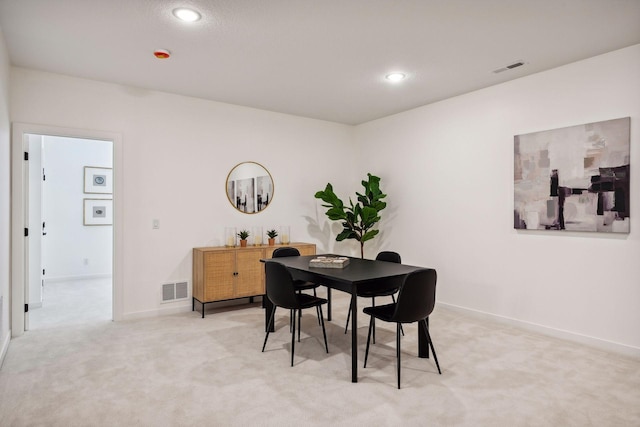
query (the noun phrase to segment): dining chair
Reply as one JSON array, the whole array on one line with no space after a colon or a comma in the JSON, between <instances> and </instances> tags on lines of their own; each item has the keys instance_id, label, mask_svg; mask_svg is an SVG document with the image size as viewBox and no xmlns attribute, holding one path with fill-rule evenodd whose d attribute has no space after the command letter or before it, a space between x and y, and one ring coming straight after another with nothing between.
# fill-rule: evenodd
<instances>
[{"instance_id":1,"label":"dining chair","mask_svg":"<svg viewBox=\"0 0 640 427\"><path fill-rule=\"evenodd\" d=\"M262 350L263 353L266 346L270 331L274 324L275 313L278 306L290 310L290 321L293 325L291 329L292 336L291 347L291 366L293 366L294 358L295 343L296 317L298 320L298 342L300 339L300 324L301 318L298 314L303 309L314 307L318 307L328 302L327 299L321 298L304 293L298 293L294 285L294 281L290 273L285 266L276 262L267 262L265 267L266 273L266 294L273 304L273 310L271 314ZM326 352L328 353L328 346L322 310L319 310L320 321L322 328Z\"/></svg>"},{"instance_id":2,"label":"dining chair","mask_svg":"<svg viewBox=\"0 0 640 427\"><path fill-rule=\"evenodd\" d=\"M371 315L365 353L364 368L366 367L374 318L388 322L396 323L396 346L397 368L397 385L400 390L401 378L401 338L400 330L401 324L406 323L422 322L428 343L431 349L439 374L441 372L436 354L429 331L427 319L434 309L437 275L435 269L420 269L406 276L399 290L397 302L385 305L368 307L364 308L364 313Z\"/></svg>"},{"instance_id":3,"label":"dining chair","mask_svg":"<svg viewBox=\"0 0 640 427\"><path fill-rule=\"evenodd\" d=\"M298 293L302 293L302 291L312 289L314 296L317 296L316 290L321 284L300 280L294 280L294 287ZM293 247L282 247L275 249L272 255L272 258L285 257L296 256L300 256L300 253L298 249ZM321 309L318 305L317 309L318 315L318 322L320 325L320 311Z\"/></svg>"},{"instance_id":4,"label":"dining chair","mask_svg":"<svg viewBox=\"0 0 640 427\"><path fill-rule=\"evenodd\" d=\"M378 282L358 289L356 294L360 297L372 298L372 305L375 306L375 297L391 296L394 303L395 303L395 296L401 284L402 279L391 279ZM384 261L388 262L401 263L401 257L397 252L389 251L380 251L376 257L376 261ZM347 333L351 312L349 308L344 334ZM375 344L375 323L373 329L373 341ZM405 332L401 329L403 336Z\"/></svg>"}]
</instances>

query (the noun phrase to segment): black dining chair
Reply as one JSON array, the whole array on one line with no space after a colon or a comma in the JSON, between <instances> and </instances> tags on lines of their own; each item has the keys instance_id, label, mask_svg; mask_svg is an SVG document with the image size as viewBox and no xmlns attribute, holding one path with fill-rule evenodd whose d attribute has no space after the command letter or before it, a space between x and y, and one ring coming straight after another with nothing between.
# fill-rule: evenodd
<instances>
[{"instance_id":1,"label":"black dining chair","mask_svg":"<svg viewBox=\"0 0 640 427\"><path fill-rule=\"evenodd\" d=\"M378 297L391 296L394 303L395 303L395 296L403 280L401 279L394 279L381 281L361 288L357 290L357 295L360 297L372 298L372 305L375 306L375 298ZM389 251L381 251L376 257L376 261L384 261L388 262L401 263L401 257L397 252ZM345 327L345 335L347 332L350 319L351 310L349 310ZM373 329L373 341L375 344L375 323ZM402 328L401 330L402 334L404 335Z\"/></svg>"},{"instance_id":2,"label":"black dining chair","mask_svg":"<svg viewBox=\"0 0 640 427\"><path fill-rule=\"evenodd\" d=\"M401 376L401 360L400 327L402 323L423 322L427 340L433 354L439 375L441 372L436 354L429 331L427 319L434 309L437 275L435 269L421 269L407 275L401 285L396 303L379 306L363 308L364 313L371 316L365 354L364 367L366 367L374 318L384 321L396 323L397 385L400 390Z\"/></svg>"},{"instance_id":3,"label":"black dining chair","mask_svg":"<svg viewBox=\"0 0 640 427\"><path fill-rule=\"evenodd\" d=\"M300 340L300 328L299 324L301 319L298 313L303 309L320 306L328 301L325 299L303 293L298 293L294 285L294 281L290 273L285 266L276 262L267 262L265 267L266 271L266 292L267 296L272 302L274 306L270 318L262 350L263 353L266 346L270 331L274 323L275 314L277 307L282 307L290 310L291 322L293 326L291 329L292 336L291 347L291 366L293 366L294 358L295 342L296 318L298 318L298 340ZM326 332L321 309L319 313L323 334L326 352L328 353L328 348Z\"/></svg>"},{"instance_id":4,"label":"black dining chair","mask_svg":"<svg viewBox=\"0 0 640 427\"><path fill-rule=\"evenodd\" d=\"M300 280L294 280L294 286L297 292L300 293L305 290L313 290L314 297L317 296L316 290L321 284ZM285 257L296 256L300 256L300 253L298 249L293 247L282 247L275 249L272 255L272 258ZM318 315L318 322L320 325L320 311L321 309L318 305L317 309Z\"/></svg>"}]
</instances>

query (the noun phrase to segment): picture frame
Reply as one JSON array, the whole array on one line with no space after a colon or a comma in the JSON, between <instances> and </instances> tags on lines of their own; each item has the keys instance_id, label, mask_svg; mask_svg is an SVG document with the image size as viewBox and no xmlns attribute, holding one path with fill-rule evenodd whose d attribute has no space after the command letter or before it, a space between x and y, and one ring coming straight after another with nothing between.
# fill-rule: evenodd
<instances>
[{"instance_id":1,"label":"picture frame","mask_svg":"<svg viewBox=\"0 0 640 427\"><path fill-rule=\"evenodd\" d=\"M113 199L87 199L86 197L83 201L83 225L88 226L93 226L112 225L113 221Z\"/></svg>"},{"instance_id":2,"label":"picture frame","mask_svg":"<svg viewBox=\"0 0 640 427\"><path fill-rule=\"evenodd\" d=\"M518 135L514 135L514 229L614 233L629 233L631 196L630 185L630 117L614 119Z\"/></svg>"},{"instance_id":3,"label":"picture frame","mask_svg":"<svg viewBox=\"0 0 640 427\"><path fill-rule=\"evenodd\" d=\"M97 167L91 166L84 166L84 194L112 194L113 190L113 179L112 168Z\"/></svg>"}]
</instances>

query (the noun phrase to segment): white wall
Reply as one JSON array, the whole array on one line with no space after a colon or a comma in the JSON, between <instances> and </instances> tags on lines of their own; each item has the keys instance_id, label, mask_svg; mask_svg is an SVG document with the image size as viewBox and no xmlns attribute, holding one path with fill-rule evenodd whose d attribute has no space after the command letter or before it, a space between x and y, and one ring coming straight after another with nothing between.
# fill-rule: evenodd
<instances>
[{"instance_id":1,"label":"white wall","mask_svg":"<svg viewBox=\"0 0 640 427\"><path fill-rule=\"evenodd\" d=\"M595 338L605 345L628 349L640 355L640 196L640 174L632 172L631 233L626 235L588 233L517 231L513 229L513 135L631 116L631 169L640 168L640 45L631 47L357 126L355 138L362 153L370 153L360 172L376 171L380 174L389 205L382 229L384 247L400 251L406 263L435 267L438 272L438 301L445 303L541 326L557 332Z\"/></svg>"},{"instance_id":2,"label":"white wall","mask_svg":"<svg viewBox=\"0 0 640 427\"><path fill-rule=\"evenodd\" d=\"M162 283L187 279L191 281L191 251L193 247L223 244L224 226L244 227L290 225L293 240L316 242L321 250L331 250L335 243L313 196L330 181L339 186L354 181L353 127L186 97L17 68L12 68L11 110L13 122L116 132L122 135L122 166L115 158L114 171L121 174L113 178L123 183L123 220L114 226L116 235L122 236L123 262L122 304L124 317L170 311L176 308L190 309L191 303L160 304ZM237 212L227 200L225 182L228 173L237 163L256 160L268 169L274 180L275 195L272 204L260 214L247 215ZM153 219L159 219L160 229L152 230Z\"/></svg>"},{"instance_id":3,"label":"white wall","mask_svg":"<svg viewBox=\"0 0 640 427\"><path fill-rule=\"evenodd\" d=\"M110 276L112 269L112 225L86 226L83 220L83 199L112 199L112 194L84 194L84 166L112 168L112 142L86 139L46 136L43 139L43 163L47 179L43 184L43 211L47 234L43 239L43 266L46 270L45 282L53 280L68 280Z\"/></svg>"},{"instance_id":4,"label":"white wall","mask_svg":"<svg viewBox=\"0 0 640 427\"><path fill-rule=\"evenodd\" d=\"M330 180L340 196L352 194L368 171L381 176L383 188L389 195L380 237L365 248L367 256L373 256L379 248L398 250L406 263L436 267L439 274L438 298L442 302L619 345L637 351L640 347L640 265L639 226L638 218L632 214L630 235L617 236L579 233L518 232L513 229L513 135L615 118L631 116L631 164L640 164L638 145L640 106L640 46L636 46L351 128L353 127L174 95L17 68L12 69L11 113L13 121L116 132L123 135L122 170L124 215L120 230L123 240L123 309L125 317L160 312L160 283L191 278L191 247L223 244L223 227L290 225L293 240L316 242L320 250L358 253L354 242L336 243L333 239L340 226L328 223L313 194ZM274 178L276 195L273 204L258 215L239 214L226 200L224 181L233 165L250 159L266 166ZM631 212L640 212L640 199L633 198ZM160 220L160 230L152 230L152 219ZM632 174L633 188L640 185L638 175Z\"/></svg>"},{"instance_id":5,"label":"white wall","mask_svg":"<svg viewBox=\"0 0 640 427\"><path fill-rule=\"evenodd\" d=\"M9 80L10 64L8 54L3 35L0 28L0 301L0 365L8 346L10 337L9 320L10 294L9 289L10 279L10 169L11 162L10 151L10 126L9 103Z\"/></svg>"}]
</instances>

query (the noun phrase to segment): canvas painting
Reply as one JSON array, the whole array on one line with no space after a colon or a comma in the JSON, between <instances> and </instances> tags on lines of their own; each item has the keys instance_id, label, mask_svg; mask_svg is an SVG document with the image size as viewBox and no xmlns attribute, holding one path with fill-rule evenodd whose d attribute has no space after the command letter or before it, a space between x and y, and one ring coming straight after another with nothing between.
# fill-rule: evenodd
<instances>
[{"instance_id":1,"label":"canvas painting","mask_svg":"<svg viewBox=\"0 0 640 427\"><path fill-rule=\"evenodd\" d=\"M256 187L257 211L260 211L266 208L269 204L273 196L273 187L272 180L270 176L258 176L256 179Z\"/></svg>"},{"instance_id":2,"label":"canvas painting","mask_svg":"<svg viewBox=\"0 0 640 427\"><path fill-rule=\"evenodd\" d=\"M630 117L514 136L514 228L532 230L555 230L629 233L630 179Z\"/></svg>"},{"instance_id":3,"label":"canvas painting","mask_svg":"<svg viewBox=\"0 0 640 427\"><path fill-rule=\"evenodd\" d=\"M242 212L251 213L255 212L254 198L255 190L255 178L247 178L243 179L236 180L236 192L235 196L236 204L235 202L236 208Z\"/></svg>"}]
</instances>

